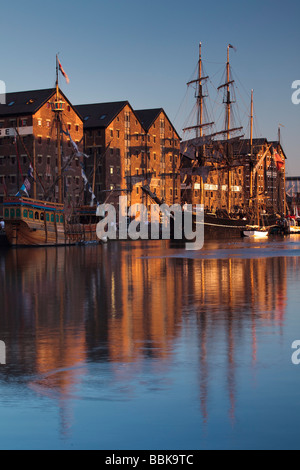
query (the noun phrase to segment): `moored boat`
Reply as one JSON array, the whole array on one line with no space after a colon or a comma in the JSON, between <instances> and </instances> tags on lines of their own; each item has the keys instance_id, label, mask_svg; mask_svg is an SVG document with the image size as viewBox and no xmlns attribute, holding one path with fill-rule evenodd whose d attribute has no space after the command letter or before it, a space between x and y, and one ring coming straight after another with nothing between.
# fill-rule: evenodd
<instances>
[{"instance_id":1,"label":"moored boat","mask_svg":"<svg viewBox=\"0 0 300 470\"><path fill-rule=\"evenodd\" d=\"M64 205L22 197L10 197L4 199L4 216L6 235L8 242L11 246L59 246L90 242L98 242L96 231L95 211L90 210L89 213L85 212L75 211L73 215L67 219L65 215Z\"/></svg>"},{"instance_id":2,"label":"moored boat","mask_svg":"<svg viewBox=\"0 0 300 470\"><path fill-rule=\"evenodd\" d=\"M290 226L290 233L293 234L300 234L300 226Z\"/></svg>"},{"instance_id":3,"label":"moored boat","mask_svg":"<svg viewBox=\"0 0 300 470\"><path fill-rule=\"evenodd\" d=\"M3 217L5 225L5 233L9 246L58 246L76 244L94 243L99 242L96 231L97 224L96 209L94 202L95 197L86 177L82 160L85 156L79 149L78 145L73 141L69 132L70 126L63 121L63 115L65 107L65 103L59 90L58 81L60 63L57 57L56 64L56 90L48 104L50 109L53 113L53 128L56 128L56 165L53 183L46 188L37 170L37 166L24 143L19 131L19 127L14 128L14 136L16 143L21 142L25 150L30 163L27 177L22 176L24 181L22 186L15 196L5 196L3 204ZM72 201L72 195L68 194L66 188L65 173L71 165L75 157L82 166L81 174L92 198L91 206L76 206ZM67 136L72 153L68 158L63 153L63 135ZM38 200L36 197L36 186L39 183L43 192ZM35 184L34 198L30 197L31 184ZM51 168L49 163L47 172L51 173ZM51 120L47 123L51 126Z\"/></svg>"},{"instance_id":4,"label":"moored boat","mask_svg":"<svg viewBox=\"0 0 300 470\"><path fill-rule=\"evenodd\" d=\"M243 232L244 236L248 238L260 239L264 239L268 238L269 234L269 232L270 231L261 229L262 230L256 229L258 230L247 230Z\"/></svg>"},{"instance_id":5,"label":"moored boat","mask_svg":"<svg viewBox=\"0 0 300 470\"><path fill-rule=\"evenodd\" d=\"M300 219L298 215L298 208L294 216L290 216L287 218L287 222L289 227L289 230L290 234L300 234Z\"/></svg>"}]
</instances>

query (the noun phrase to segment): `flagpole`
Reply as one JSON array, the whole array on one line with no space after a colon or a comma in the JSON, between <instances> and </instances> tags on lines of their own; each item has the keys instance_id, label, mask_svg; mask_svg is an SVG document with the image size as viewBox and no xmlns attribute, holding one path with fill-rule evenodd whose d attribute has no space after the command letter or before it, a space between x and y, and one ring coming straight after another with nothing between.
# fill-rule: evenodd
<instances>
[{"instance_id":1,"label":"flagpole","mask_svg":"<svg viewBox=\"0 0 300 470\"><path fill-rule=\"evenodd\" d=\"M58 54L56 54L56 99L58 99L58 75L59 71L58 64Z\"/></svg>"},{"instance_id":2,"label":"flagpole","mask_svg":"<svg viewBox=\"0 0 300 470\"><path fill-rule=\"evenodd\" d=\"M58 201L61 205L63 203L62 172L61 151L61 132L60 113L56 111L56 116L57 138L57 148L58 170ZM59 96L59 91L58 78L59 70L58 53L56 56L56 103L58 106Z\"/></svg>"}]
</instances>

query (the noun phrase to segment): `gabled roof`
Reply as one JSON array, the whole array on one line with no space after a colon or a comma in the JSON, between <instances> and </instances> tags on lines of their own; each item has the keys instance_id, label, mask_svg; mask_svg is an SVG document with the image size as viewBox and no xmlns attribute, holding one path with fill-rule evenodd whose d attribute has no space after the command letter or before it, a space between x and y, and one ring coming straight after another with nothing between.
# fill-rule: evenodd
<instances>
[{"instance_id":1,"label":"gabled roof","mask_svg":"<svg viewBox=\"0 0 300 470\"><path fill-rule=\"evenodd\" d=\"M287 160L287 157L279 141L270 141L267 143L272 144L272 145L277 151L278 147L280 147L280 149L286 160Z\"/></svg>"},{"instance_id":2,"label":"gabled roof","mask_svg":"<svg viewBox=\"0 0 300 470\"><path fill-rule=\"evenodd\" d=\"M160 114L160 113L165 111L161 108L156 108L158 109L152 109L136 110L135 112L140 121L144 128L144 129L148 131Z\"/></svg>"},{"instance_id":3,"label":"gabled roof","mask_svg":"<svg viewBox=\"0 0 300 470\"><path fill-rule=\"evenodd\" d=\"M168 120L174 131L178 136L180 138L178 133L163 108L156 108L154 109L135 110L136 115L140 121L143 127L146 131L149 131L151 127L156 120L162 112L165 115Z\"/></svg>"},{"instance_id":4,"label":"gabled roof","mask_svg":"<svg viewBox=\"0 0 300 470\"><path fill-rule=\"evenodd\" d=\"M19 115L27 115L34 114L52 97L56 90L52 89L37 90L31 91L27 91L11 93L6 93L6 105L0 104L0 116Z\"/></svg>"},{"instance_id":5,"label":"gabled roof","mask_svg":"<svg viewBox=\"0 0 300 470\"><path fill-rule=\"evenodd\" d=\"M84 124L84 128L105 128L113 121L126 105L130 106L128 101L122 101L120 102L113 102L93 104L89 104L77 105L76 108L77 112L81 115Z\"/></svg>"},{"instance_id":6,"label":"gabled roof","mask_svg":"<svg viewBox=\"0 0 300 470\"><path fill-rule=\"evenodd\" d=\"M39 109L51 99L56 92L55 87L50 89L36 90L19 92L9 93L6 94L6 104L4 105L0 104L0 117L10 116L27 115L32 115L36 113ZM58 90L64 99L74 110L79 118L80 116L78 112L71 103L61 90Z\"/></svg>"}]
</instances>

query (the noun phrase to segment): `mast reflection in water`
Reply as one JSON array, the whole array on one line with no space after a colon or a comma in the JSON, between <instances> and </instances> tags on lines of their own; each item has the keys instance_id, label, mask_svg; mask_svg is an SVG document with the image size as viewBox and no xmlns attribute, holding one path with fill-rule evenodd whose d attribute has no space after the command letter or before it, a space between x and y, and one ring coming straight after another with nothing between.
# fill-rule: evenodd
<instances>
[{"instance_id":1,"label":"mast reflection in water","mask_svg":"<svg viewBox=\"0 0 300 470\"><path fill-rule=\"evenodd\" d=\"M296 391L299 384L300 370L291 364L291 344L300 334L298 314L300 263L296 246L289 247L266 244L260 251L242 243L213 245L195 254L169 248L167 242L123 243L104 246L12 250L0 252L2 311L0 321L1 338L7 345L7 365L0 367L1 416L0 435L1 448L191 449L212 448L294 448L298 446L296 428L300 415Z\"/></svg>"}]
</instances>

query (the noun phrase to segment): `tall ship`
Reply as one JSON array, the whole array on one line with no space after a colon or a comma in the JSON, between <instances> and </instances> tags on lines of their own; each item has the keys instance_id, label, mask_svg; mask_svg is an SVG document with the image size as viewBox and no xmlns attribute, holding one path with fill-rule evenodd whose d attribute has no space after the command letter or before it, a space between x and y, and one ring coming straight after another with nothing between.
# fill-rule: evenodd
<instances>
[{"instance_id":1,"label":"tall ship","mask_svg":"<svg viewBox=\"0 0 300 470\"><path fill-rule=\"evenodd\" d=\"M47 120L47 126L56 134L56 144L55 155L46 157L56 159L56 171L52 183L46 187L37 169L37 163L26 147L25 140L22 132L24 128L17 123L13 130L16 147L19 143L25 152L29 167L28 175L22 177L23 183L18 193L14 196L5 196L3 203L3 218L5 225L5 233L7 241L11 246L58 246L99 242L96 232L96 209L93 192L84 171L83 164L84 154L79 151L78 145L71 137L68 126L64 121L62 117L66 104L59 89L58 81L59 71L66 75L57 57L56 62L56 86L52 98L47 104L52 115L52 120ZM73 204L67 200L65 193L65 174L69 168L71 176L77 164L77 174L81 174L84 181L84 187L91 196L91 205ZM42 197L29 197L29 192L33 185L41 188ZM63 140L66 136L71 155L67 157L62 154ZM28 107L32 106L34 99L27 103ZM50 164L47 172L51 171ZM79 180L79 175L75 178ZM70 180L74 178L70 176Z\"/></svg>"},{"instance_id":2,"label":"tall ship","mask_svg":"<svg viewBox=\"0 0 300 470\"><path fill-rule=\"evenodd\" d=\"M197 78L190 81L187 85L195 88L196 104L192 114L196 117L196 121L183 129L184 138L181 144L182 165L181 169L182 181L182 199L184 203L203 205L205 210L204 222L206 239L222 237L231 238L241 237L249 229L249 225L256 224L258 220L260 224L270 226L276 222L276 218L268 216L267 211L263 207L262 201L267 197L262 192L261 178L267 179L268 170L274 174L277 166L271 162L273 158L270 152L275 152L276 143L268 143L266 139L253 139L253 90L251 94L250 139L245 139L242 126L237 125L233 108L235 101L235 81L232 76L230 61L230 50L235 48L230 43L227 48L227 58L224 82L217 89L218 93L223 93L223 104L225 108L224 129L218 130L213 119L209 119L206 104L206 85L209 77L203 73L202 46L200 42ZM265 220L257 215L265 211ZM263 166L265 175L259 174ZM266 163L267 158L270 162L268 169Z\"/></svg>"}]
</instances>

